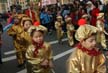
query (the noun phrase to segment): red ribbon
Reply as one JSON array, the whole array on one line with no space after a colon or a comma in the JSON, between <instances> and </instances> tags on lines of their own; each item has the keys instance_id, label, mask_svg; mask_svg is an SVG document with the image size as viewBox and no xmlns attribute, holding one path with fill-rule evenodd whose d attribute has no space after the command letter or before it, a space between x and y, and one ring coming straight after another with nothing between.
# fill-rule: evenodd
<instances>
[{"instance_id":1,"label":"red ribbon","mask_svg":"<svg viewBox=\"0 0 108 73\"><path fill-rule=\"evenodd\" d=\"M38 53L38 49L40 49L44 48L44 47L43 43L45 42L40 43L40 44L35 42L33 39L32 42L35 47L34 53L34 57L36 57L39 52Z\"/></svg>"},{"instance_id":2,"label":"red ribbon","mask_svg":"<svg viewBox=\"0 0 108 73\"><path fill-rule=\"evenodd\" d=\"M94 49L90 50L84 47L79 43L76 47L84 52L86 52L88 55L93 56L97 56L101 54L101 52L96 50L97 49Z\"/></svg>"}]
</instances>

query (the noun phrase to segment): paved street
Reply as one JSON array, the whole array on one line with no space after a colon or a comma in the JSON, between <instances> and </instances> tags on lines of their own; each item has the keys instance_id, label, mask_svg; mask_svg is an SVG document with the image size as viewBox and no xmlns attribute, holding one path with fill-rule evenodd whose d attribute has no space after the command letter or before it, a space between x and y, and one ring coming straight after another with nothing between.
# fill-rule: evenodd
<instances>
[{"instance_id":1,"label":"paved street","mask_svg":"<svg viewBox=\"0 0 108 73\"><path fill-rule=\"evenodd\" d=\"M58 44L56 37L56 35L54 31L52 35L49 35L45 36L45 40L49 42L50 42L50 43L52 46L53 53L54 59L54 64L55 68L54 69L55 73L66 73L66 61L69 56L69 55L73 50L72 48L68 46L66 35L64 35L63 44L61 45L62 44ZM15 54L14 46L13 45L12 38L10 36L9 37L5 31L3 35L2 34L3 41L3 45L1 50L2 50L3 63L4 64L0 65L0 73L26 73L26 71L25 67L19 68L17 66L17 62ZM4 21L3 24L5 24Z\"/></svg>"}]
</instances>

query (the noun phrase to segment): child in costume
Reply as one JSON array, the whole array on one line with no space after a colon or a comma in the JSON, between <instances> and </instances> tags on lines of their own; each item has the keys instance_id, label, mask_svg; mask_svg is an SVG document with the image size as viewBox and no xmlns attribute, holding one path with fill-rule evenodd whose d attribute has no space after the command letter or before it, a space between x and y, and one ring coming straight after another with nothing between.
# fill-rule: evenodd
<instances>
[{"instance_id":1,"label":"child in costume","mask_svg":"<svg viewBox=\"0 0 108 73\"><path fill-rule=\"evenodd\" d=\"M88 14L83 14L85 15L82 15L81 19L85 19L88 25L90 23L89 16Z\"/></svg>"},{"instance_id":2,"label":"child in costume","mask_svg":"<svg viewBox=\"0 0 108 73\"><path fill-rule=\"evenodd\" d=\"M32 43L28 48L26 52L26 56L27 62L26 67L27 65L27 73L50 73L52 66L53 68L52 59L53 59L52 54L52 49L50 44L44 41L44 35L47 30L39 26L35 27L32 27L31 30L31 34L30 35L32 39Z\"/></svg>"},{"instance_id":3,"label":"child in costume","mask_svg":"<svg viewBox=\"0 0 108 73\"><path fill-rule=\"evenodd\" d=\"M33 24L33 23L31 18L27 17L23 17L21 23L21 24L23 27L25 32L28 32L29 28L34 25Z\"/></svg>"},{"instance_id":4,"label":"child in costume","mask_svg":"<svg viewBox=\"0 0 108 73\"><path fill-rule=\"evenodd\" d=\"M24 65L25 61L25 51L26 49L25 44L25 40L27 44L28 39L29 41L32 40L27 37L30 37L26 34L25 33L25 32L22 26L21 25L20 20L21 22L21 17L17 15L14 17L14 22L15 22L13 26L8 30L8 35L11 36L12 36L14 45L16 52L16 54L18 62L18 67L22 67Z\"/></svg>"},{"instance_id":5,"label":"child in costume","mask_svg":"<svg viewBox=\"0 0 108 73\"><path fill-rule=\"evenodd\" d=\"M0 64L2 64L1 52L1 48L2 42L1 36L3 32L3 27L1 23L0 24Z\"/></svg>"},{"instance_id":6,"label":"child in costume","mask_svg":"<svg viewBox=\"0 0 108 73\"><path fill-rule=\"evenodd\" d=\"M89 24L89 16L87 14L83 14L85 15L82 15L81 19L78 20L78 25L81 26L88 24Z\"/></svg>"},{"instance_id":7,"label":"child in costume","mask_svg":"<svg viewBox=\"0 0 108 73\"><path fill-rule=\"evenodd\" d=\"M74 31L74 26L73 25L70 17L68 17L67 19L66 17L66 21L65 19L67 26L66 25L67 30L67 34L69 45L69 46L73 46L74 45L74 41L73 34L75 30Z\"/></svg>"},{"instance_id":8,"label":"child in costume","mask_svg":"<svg viewBox=\"0 0 108 73\"><path fill-rule=\"evenodd\" d=\"M75 35L75 37L79 42L74 49L74 50L67 61L67 70L68 72L66 73L106 73L105 58L103 54L98 50L96 40L96 34L98 30L96 27L89 25L82 25L84 26L80 26L76 32Z\"/></svg>"},{"instance_id":9,"label":"child in costume","mask_svg":"<svg viewBox=\"0 0 108 73\"><path fill-rule=\"evenodd\" d=\"M96 27L100 30L99 31L97 35L97 42L101 44L105 50L107 48L106 43L105 33L107 36L108 34L105 30L104 27L104 13L99 13L97 17Z\"/></svg>"},{"instance_id":10,"label":"child in costume","mask_svg":"<svg viewBox=\"0 0 108 73\"><path fill-rule=\"evenodd\" d=\"M62 41L63 33L64 33L62 29L63 25L63 23L62 16L57 16L57 21L55 23L55 27L57 35L58 42L61 43L62 43Z\"/></svg>"}]
</instances>

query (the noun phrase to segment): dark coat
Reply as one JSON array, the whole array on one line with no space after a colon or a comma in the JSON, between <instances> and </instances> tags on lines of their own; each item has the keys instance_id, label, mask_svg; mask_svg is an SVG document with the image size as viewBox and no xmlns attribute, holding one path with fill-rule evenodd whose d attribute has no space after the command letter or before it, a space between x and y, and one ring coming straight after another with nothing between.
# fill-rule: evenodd
<instances>
[{"instance_id":1,"label":"dark coat","mask_svg":"<svg viewBox=\"0 0 108 73\"><path fill-rule=\"evenodd\" d=\"M1 23L0 24L0 33L4 32L3 31L3 27Z\"/></svg>"}]
</instances>

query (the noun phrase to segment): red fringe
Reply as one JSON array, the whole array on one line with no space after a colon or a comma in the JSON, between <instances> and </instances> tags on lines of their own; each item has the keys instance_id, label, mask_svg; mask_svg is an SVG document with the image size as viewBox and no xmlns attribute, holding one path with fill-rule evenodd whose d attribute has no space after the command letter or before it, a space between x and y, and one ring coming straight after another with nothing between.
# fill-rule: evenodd
<instances>
[{"instance_id":1,"label":"red fringe","mask_svg":"<svg viewBox=\"0 0 108 73\"><path fill-rule=\"evenodd\" d=\"M37 57L38 52L39 54L38 49L40 49L44 48L44 46L43 44L45 43L43 42L40 44L37 43L32 40L33 45L36 47L34 51L34 57Z\"/></svg>"},{"instance_id":2,"label":"red fringe","mask_svg":"<svg viewBox=\"0 0 108 73\"><path fill-rule=\"evenodd\" d=\"M97 56L101 54L101 52L94 49L90 50L84 47L79 43L76 47L84 52L86 52L88 55L93 56Z\"/></svg>"}]
</instances>

